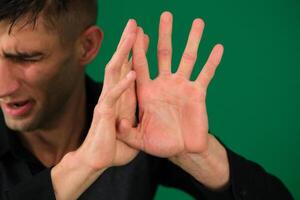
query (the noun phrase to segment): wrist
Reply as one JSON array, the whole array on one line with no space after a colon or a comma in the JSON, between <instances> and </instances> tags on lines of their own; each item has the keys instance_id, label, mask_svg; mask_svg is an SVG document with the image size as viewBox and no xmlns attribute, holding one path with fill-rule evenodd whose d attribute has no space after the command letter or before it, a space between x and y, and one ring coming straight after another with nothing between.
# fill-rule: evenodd
<instances>
[{"instance_id":1,"label":"wrist","mask_svg":"<svg viewBox=\"0 0 300 200\"><path fill-rule=\"evenodd\" d=\"M183 153L179 155L173 157L169 159L172 162L194 177L196 180L212 190L220 190L227 186L229 183L230 176L229 171L229 163L226 150L217 140L215 137L209 134L208 137L208 146L206 150L200 153Z\"/></svg>"},{"instance_id":2,"label":"wrist","mask_svg":"<svg viewBox=\"0 0 300 200\"><path fill-rule=\"evenodd\" d=\"M51 169L51 177L54 190L55 194L57 200L72 200L78 199L81 194L106 170L104 169L100 169L96 170L89 166L84 164L80 158L76 151L75 152L71 152L65 155L61 161L61 162Z\"/></svg>"}]
</instances>

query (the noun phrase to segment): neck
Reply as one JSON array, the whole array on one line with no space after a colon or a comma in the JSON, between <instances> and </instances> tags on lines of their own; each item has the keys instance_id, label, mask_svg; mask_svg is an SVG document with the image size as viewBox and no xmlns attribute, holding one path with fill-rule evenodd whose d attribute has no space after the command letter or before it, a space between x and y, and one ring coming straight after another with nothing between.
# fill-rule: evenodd
<instances>
[{"instance_id":1,"label":"neck","mask_svg":"<svg viewBox=\"0 0 300 200\"><path fill-rule=\"evenodd\" d=\"M42 130L34 131L30 133L20 133L20 137L22 142L25 147L31 151L44 166L49 167L56 165L62 158L67 153L75 150L79 147L82 142L83 133L86 123L86 101L85 84L78 84L80 85L74 94L70 98L67 103L64 111L55 119L54 126L46 130ZM84 82L84 77L82 81Z\"/></svg>"}]
</instances>

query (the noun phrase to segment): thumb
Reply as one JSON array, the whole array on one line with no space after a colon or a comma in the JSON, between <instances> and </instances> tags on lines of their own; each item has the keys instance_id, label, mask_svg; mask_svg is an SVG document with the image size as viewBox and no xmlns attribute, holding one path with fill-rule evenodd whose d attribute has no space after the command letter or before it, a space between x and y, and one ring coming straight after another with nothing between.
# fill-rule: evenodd
<instances>
[{"instance_id":1,"label":"thumb","mask_svg":"<svg viewBox=\"0 0 300 200\"><path fill-rule=\"evenodd\" d=\"M118 127L117 135L117 139L121 140L122 141L128 145L136 149L143 150L144 150L143 137L142 133L138 131L138 129L134 127L132 127L131 123L126 119L122 119L118 124L117 129Z\"/></svg>"}]
</instances>

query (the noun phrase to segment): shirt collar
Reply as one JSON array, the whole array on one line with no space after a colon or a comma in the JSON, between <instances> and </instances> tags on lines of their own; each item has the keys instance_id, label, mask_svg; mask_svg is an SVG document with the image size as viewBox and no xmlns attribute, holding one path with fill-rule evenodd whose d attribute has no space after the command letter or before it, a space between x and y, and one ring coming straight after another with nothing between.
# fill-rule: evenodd
<instances>
[{"instance_id":1,"label":"shirt collar","mask_svg":"<svg viewBox=\"0 0 300 200\"><path fill-rule=\"evenodd\" d=\"M86 79L85 83L86 89L86 93L87 101L86 99L87 117L87 131L88 129L90 124L92 120L93 112L94 108L98 101L98 99L102 89L102 84L97 83L90 78L86 75ZM10 139L9 134L11 134L9 129L6 125L3 114L1 108L0 111L0 158L6 154L7 152L11 151L13 147L12 146L13 144Z\"/></svg>"}]
</instances>

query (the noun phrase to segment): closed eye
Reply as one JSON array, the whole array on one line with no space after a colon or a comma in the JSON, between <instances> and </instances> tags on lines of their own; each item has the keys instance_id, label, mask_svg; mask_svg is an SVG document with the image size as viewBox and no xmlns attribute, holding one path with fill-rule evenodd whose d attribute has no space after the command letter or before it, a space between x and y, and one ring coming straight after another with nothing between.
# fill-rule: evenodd
<instances>
[{"instance_id":1,"label":"closed eye","mask_svg":"<svg viewBox=\"0 0 300 200\"><path fill-rule=\"evenodd\" d=\"M5 58L14 62L19 62L17 63L24 62L36 62L42 60L44 56L44 54L39 52L27 53L23 53L17 52L16 54L12 53L9 53L5 52L3 53Z\"/></svg>"}]
</instances>

